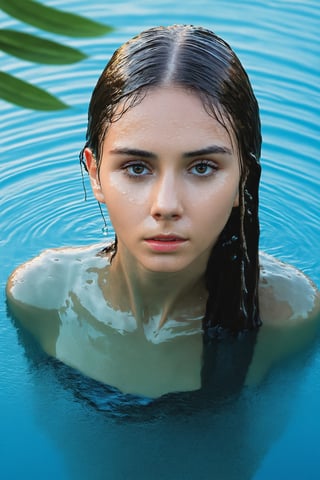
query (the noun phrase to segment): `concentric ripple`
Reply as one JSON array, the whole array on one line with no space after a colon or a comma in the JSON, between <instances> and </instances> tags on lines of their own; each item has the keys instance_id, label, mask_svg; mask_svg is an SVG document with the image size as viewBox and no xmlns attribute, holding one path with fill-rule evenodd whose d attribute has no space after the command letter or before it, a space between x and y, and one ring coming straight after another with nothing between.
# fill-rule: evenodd
<instances>
[{"instance_id":1,"label":"concentric ripple","mask_svg":"<svg viewBox=\"0 0 320 480\"><path fill-rule=\"evenodd\" d=\"M70 244L82 244L101 240L103 223L86 178L88 201L84 202L84 194L78 156L85 139L86 111L92 89L101 70L115 48L122 42L142 29L156 24L185 23L191 22L211 28L230 42L248 70L261 107L264 141L262 162L263 172L261 191L261 247L285 260L293 262L305 270L318 282L320 275L318 248L319 238L319 136L318 132L319 96L318 82L319 68L317 41L316 2L310 2L303 7L291 2L243 2L239 8L231 8L232 2L218 2L218 7L201 15L195 3L189 0L182 5L163 2L154 5L146 1L131 3L120 2L110 5L97 1L89 7L84 0L69 0L69 2L56 1L55 6L66 9L76 6L79 13L116 26L115 32L103 38L67 40L72 45L80 48L88 54L88 59L75 65L59 67L35 65L2 55L1 60L5 70L45 88L73 107L60 113L47 113L24 110L2 102L2 161L0 167L2 208L1 223L1 246L14 251L14 259L5 258L13 266L46 247ZM15 20L3 16L4 23L15 28ZM112 238L112 228L110 224L109 233Z\"/></svg>"},{"instance_id":2,"label":"concentric ripple","mask_svg":"<svg viewBox=\"0 0 320 480\"><path fill-rule=\"evenodd\" d=\"M106 7L104 2L98 2L89 8L85 1L56 2L56 6L67 9L77 5L79 13L99 19L116 27L115 34L96 39L73 39L71 44L85 51L90 56L87 60L76 65L60 67L49 67L22 62L3 55L2 61L7 71L46 88L73 107L60 113L41 113L25 110L1 103L2 123L3 161L0 167L2 207L1 226L1 246L14 248L16 256L14 263L25 260L25 254L35 254L44 247L92 242L101 239L102 220L86 180L89 201L84 202L81 173L78 164L78 154L84 142L86 123L86 110L92 89L102 68L114 49L122 42L142 29L157 24L191 21L212 28L230 42L247 68L260 103L264 141L262 164L264 170L261 189L261 248L299 265L319 281L319 256L316 251L319 240L319 166L318 162L319 142L317 117L319 113L317 30L315 1L303 7L289 3L265 2L260 5L253 2L244 2L240 8L228 8L222 4L204 17L198 14L193 1L171 7L165 2L152 6L148 1L126 4L125 15L121 13L121 2ZM12 27L15 20L4 18ZM309 28L300 28L305 23Z\"/></svg>"}]
</instances>

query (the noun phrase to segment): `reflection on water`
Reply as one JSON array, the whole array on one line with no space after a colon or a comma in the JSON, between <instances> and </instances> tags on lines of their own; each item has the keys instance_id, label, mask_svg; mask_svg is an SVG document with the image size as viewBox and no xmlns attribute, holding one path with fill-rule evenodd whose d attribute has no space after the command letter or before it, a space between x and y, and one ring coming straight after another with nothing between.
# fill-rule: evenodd
<instances>
[{"instance_id":1,"label":"reflection on water","mask_svg":"<svg viewBox=\"0 0 320 480\"><path fill-rule=\"evenodd\" d=\"M313 0L301 3L292 1L218 1L152 2L146 0L107 2L103 0L47 0L49 4L99 19L116 27L116 32L104 39L73 39L70 44L89 54L89 58L80 64L56 68L32 64L1 55L1 68L51 91L74 108L61 113L41 113L23 110L2 102L0 106L2 123L0 177L1 186L0 253L2 287L13 268L45 248L63 245L84 245L104 240L98 208L91 196L87 202L83 202L83 190L76 157L84 142L87 106L92 88L109 55L122 42L144 28L158 24L183 23L200 24L213 29L231 43L248 70L261 106L264 142L261 199L262 249L300 267L320 286L319 227L319 148L318 119L319 115L318 2ZM228 401L196 410L184 406L171 414L167 404L137 406L139 415L113 417L107 410L101 387L36 353L30 343L21 345L6 312L3 289L0 308L0 404L2 416L2 470L7 478L20 478L27 475L31 478L88 479L134 479L139 478L243 480L249 479L292 478L317 479L319 470L318 449L320 383L319 378L320 356L316 351L303 354L282 366L260 387L231 396ZM21 24L0 13L3 27L21 28Z\"/></svg>"}]
</instances>

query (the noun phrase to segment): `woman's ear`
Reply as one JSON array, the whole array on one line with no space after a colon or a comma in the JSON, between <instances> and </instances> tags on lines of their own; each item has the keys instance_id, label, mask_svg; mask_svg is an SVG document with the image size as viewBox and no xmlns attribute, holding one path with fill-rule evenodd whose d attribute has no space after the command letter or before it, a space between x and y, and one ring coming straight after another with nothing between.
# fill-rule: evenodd
<instances>
[{"instance_id":1,"label":"woman's ear","mask_svg":"<svg viewBox=\"0 0 320 480\"><path fill-rule=\"evenodd\" d=\"M89 175L91 186L95 197L98 202L105 203L103 192L102 192L99 178L99 174L97 165L95 157L93 153L90 148L84 148L84 154L86 162L86 165Z\"/></svg>"}]
</instances>

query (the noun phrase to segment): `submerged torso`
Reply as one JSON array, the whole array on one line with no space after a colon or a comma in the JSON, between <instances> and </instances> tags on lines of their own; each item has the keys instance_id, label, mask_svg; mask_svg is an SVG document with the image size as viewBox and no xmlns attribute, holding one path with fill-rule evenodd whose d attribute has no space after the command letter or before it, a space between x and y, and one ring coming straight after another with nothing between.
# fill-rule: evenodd
<instances>
[{"instance_id":1,"label":"submerged torso","mask_svg":"<svg viewBox=\"0 0 320 480\"><path fill-rule=\"evenodd\" d=\"M137 322L130 312L114 308L105 297L103 285L108 283L109 259L104 255L100 255L101 245L95 247L46 251L17 274L12 281L11 295L14 299L12 306L13 313L20 321L37 339L46 352L91 377L116 387L124 392L137 393L154 397L170 391L183 391L194 390L200 388L202 344L201 318L170 319L158 330L158 319L152 316L143 324Z\"/></svg>"},{"instance_id":2,"label":"submerged torso","mask_svg":"<svg viewBox=\"0 0 320 480\"><path fill-rule=\"evenodd\" d=\"M90 247L70 248L47 251L18 269L11 278L8 288L9 304L14 315L24 327L30 331L46 352L88 376L118 388L124 392L156 397L169 392L198 390L203 380L203 352L202 317L198 311L168 319L160 329L158 316L146 314L146 322L138 322L129 310L122 309L120 305L110 304L110 300L106 295L110 262L108 256L101 254L102 244ZM236 383L243 383L246 377L256 382L260 374L264 374L275 360L274 355L265 352L265 343L278 336L271 321L271 328L262 328L253 359L254 345L253 340L222 350L222 346L209 347L211 368L214 376L229 380L236 377ZM267 315L266 307L270 306L271 317L280 316L290 310L290 304L285 302L285 294L289 295L281 278L292 275L291 269L287 272L268 256L262 256L261 296L262 314ZM303 294L304 302L300 303L296 293L294 301L297 311L296 319L303 319L303 312L312 308L314 293L311 284L301 278L296 288ZM269 280L271 276L276 277L277 290L280 301L272 305L273 287ZM272 351L281 350L276 340ZM299 331L289 338L295 343Z\"/></svg>"}]
</instances>

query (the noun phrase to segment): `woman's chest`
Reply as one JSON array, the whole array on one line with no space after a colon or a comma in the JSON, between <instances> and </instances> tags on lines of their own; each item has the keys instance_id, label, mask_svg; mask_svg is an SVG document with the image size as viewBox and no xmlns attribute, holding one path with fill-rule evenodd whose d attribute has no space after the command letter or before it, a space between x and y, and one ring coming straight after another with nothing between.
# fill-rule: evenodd
<instances>
[{"instance_id":1,"label":"woman's chest","mask_svg":"<svg viewBox=\"0 0 320 480\"><path fill-rule=\"evenodd\" d=\"M69 311L67 317L62 317L56 345L56 354L57 358L88 376L107 384L118 388L125 393L139 394L152 397L156 397L169 392L197 390L201 385L202 349L202 336L201 331L196 329L183 332L183 328L177 329L176 336L173 328L155 335L150 328L135 328L131 317L128 322L128 329L125 329L125 319L120 315L119 321L120 329L115 329L116 317L111 324L107 322L99 322L90 315L77 313Z\"/></svg>"}]
</instances>

